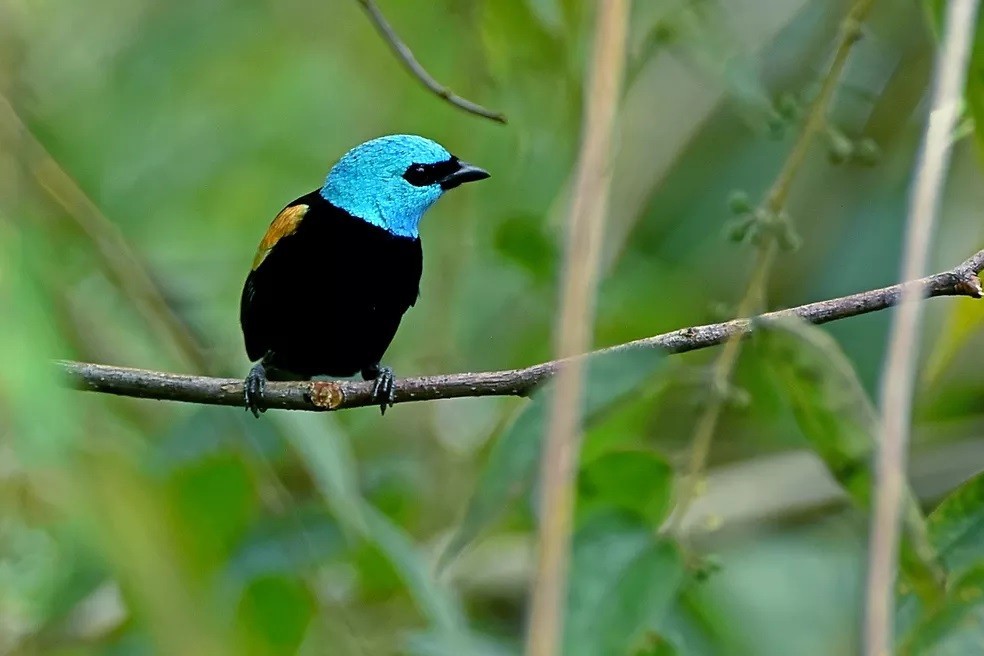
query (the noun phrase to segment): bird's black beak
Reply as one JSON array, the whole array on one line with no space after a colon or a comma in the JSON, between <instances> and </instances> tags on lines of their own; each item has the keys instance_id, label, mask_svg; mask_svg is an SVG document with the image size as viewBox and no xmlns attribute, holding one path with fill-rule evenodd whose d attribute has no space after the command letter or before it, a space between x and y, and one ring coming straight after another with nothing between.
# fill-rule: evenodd
<instances>
[{"instance_id":1,"label":"bird's black beak","mask_svg":"<svg viewBox=\"0 0 984 656\"><path fill-rule=\"evenodd\" d=\"M459 168L439 181L440 186L444 190L452 189L464 183L476 181L489 178L490 174L485 170L462 161L459 161Z\"/></svg>"}]
</instances>

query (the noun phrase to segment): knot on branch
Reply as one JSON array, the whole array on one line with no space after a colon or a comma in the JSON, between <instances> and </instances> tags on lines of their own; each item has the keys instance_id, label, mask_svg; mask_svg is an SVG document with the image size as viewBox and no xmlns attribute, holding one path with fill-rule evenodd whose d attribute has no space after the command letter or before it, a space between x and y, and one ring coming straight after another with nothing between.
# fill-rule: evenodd
<instances>
[{"instance_id":1,"label":"knot on branch","mask_svg":"<svg viewBox=\"0 0 984 656\"><path fill-rule=\"evenodd\" d=\"M954 289L962 295L978 299L984 297L984 291L979 275L975 272L965 272L959 278L954 285Z\"/></svg>"},{"instance_id":2,"label":"knot on branch","mask_svg":"<svg viewBox=\"0 0 984 656\"><path fill-rule=\"evenodd\" d=\"M312 381L308 387L307 397L314 406L320 409L331 410L340 407L344 402L344 393L341 388L337 383L330 381Z\"/></svg>"}]
</instances>

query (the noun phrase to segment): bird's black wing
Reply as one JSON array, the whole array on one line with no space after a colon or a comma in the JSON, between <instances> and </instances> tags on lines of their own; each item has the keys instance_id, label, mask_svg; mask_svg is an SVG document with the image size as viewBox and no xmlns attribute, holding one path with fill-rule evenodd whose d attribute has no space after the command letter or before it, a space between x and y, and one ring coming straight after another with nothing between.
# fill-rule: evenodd
<instances>
[{"instance_id":1,"label":"bird's black wing","mask_svg":"<svg viewBox=\"0 0 984 656\"><path fill-rule=\"evenodd\" d=\"M275 217L260 243L255 254L251 270L245 282L240 302L240 321L243 331L247 354L251 362L260 359L270 347L266 327L273 299L268 293L258 293L257 271L277 244L295 234L310 206L304 202L305 196L287 206Z\"/></svg>"}]
</instances>

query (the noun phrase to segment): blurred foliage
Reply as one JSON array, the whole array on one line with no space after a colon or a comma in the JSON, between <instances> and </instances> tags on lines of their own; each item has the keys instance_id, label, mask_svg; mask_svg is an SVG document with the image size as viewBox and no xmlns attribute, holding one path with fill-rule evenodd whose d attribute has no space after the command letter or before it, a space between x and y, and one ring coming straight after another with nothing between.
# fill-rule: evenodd
<instances>
[{"instance_id":1,"label":"blurred foliage","mask_svg":"<svg viewBox=\"0 0 984 656\"><path fill-rule=\"evenodd\" d=\"M553 393L553 384L549 383L532 395L532 400L494 443L460 525L441 558L442 564L453 558L476 537L483 528L497 517L508 504L528 492L535 474L542 450L541 445ZM584 371L585 391L580 411L587 428L601 414L631 393L636 391L651 378L655 367L663 361L663 355L656 351L635 352L624 350L596 355L587 360ZM616 488L623 484L619 477L610 477L607 482L611 485L602 494L628 496ZM597 465L589 469L598 477L600 469ZM669 478L664 472L660 478L665 480ZM638 494L645 495L645 490L637 490ZM670 489L667 481L663 491Z\"/></svg>"},{"instance_id":2,"label":"blurred foliage","mask_svg":"<svg viewBox=\"0 0 984 656\"><path fill-rule=\"evenodd\" d=\"M852 366L834 340L821 329L796 318L762 324L753 339L763 350L762 357L771 364L779 380L780 393L787 397L790 408L811 448L823 461L830 473L854 503L864 510L870 510L875 477L872 464L879 417L857 377ZM930 542L927 526L912 492L907 487L903 493L902 509L903 539L901 546L900 565L905 584L914 589L924 603L931 606L939 602L945 588L945 577L934 546Z\"/></svg>"},{"instance_id":3,"label":"blurred foliage","mask_svg":"<svg viewBox=\"0 0 984 656\"><path fill-rule=\"evenodd\" d=\"M929 518L930 534L950 573L951 580L944 603L924 615L917 624L908 628L908 635L902 645L902 652L908 654L953 654L970 653L976 650L984 637L984 626L981 622L984 594L981 564L983 555L979 535L984 507L984 476L979 475L960 486L944 500Z\"/></svg>"},{"instance_id":4,"label":"blurred foliage","mask_svg":"<svg viewBox=\"0 0 984 656\"><path fill-rule=\"evenodd\" d=\"M271 412L257 422L234 409L164 404L65 391L45 363L57 356L177 371L202 361L208 371L241 377L247 371L237 320L239 292L256 243L280 206L319 184L331 162L350 146L382 133L413 132L432 137L494 173L491 181L448 195L426 218L423 290L386 357L402 375L507 368L549 359L564 214L580 120L583 66L592 24L591 4L572 0L378 1L394 27L439 81L510 118L505 127L464 114L427 93L395 60L354 1L154 0L68 2L0 0L0 616L0 654L517 654L532 565L536 460L547 388L529 400L486 398L400 405L384 418L370 408L324 416ZM745 349L735 378L751 403L726 410L693 520L675 537L659 531L675 500L671 492L707 389L709 351L670 357L630 354L591 374L570 589L565 654L856 654L867 522L863 503L850 507L820 463L868 457L842 441L877 384L888 314L839 321L823 329L831 342L819 354L794 338L785 350ZM714 319L743 292L750 249L726 240L729 198L757 198L771 184L821 76L847 0L652 0L633 4L628 87L623 102L595 342L604 346ZM910 172L925 117L925 99L935 48L927 4L882 2L856 45L824 138L816 141L786 208L803 240L799 251L781 256L768 291L771 306L787 306L888 284L896 275ZM984 462L982 304L961 300L931 301L924 346L942 350L918 395L912 487L927 511ZM947 597L934 608L900 597L900 631L909 654L972 654L981 634L980 478L975 478L931 514L928 537L949 570ZM958 143L932 260L942 269L961 261L984 242L977 130ZM155 298L128 282L127 266L157 286ZM975 119L980 79L974 64L967 103ZM803 359L830 366L801 377ZM134 258L105 246L123 238Z\"/></svg>"}]
</instances>

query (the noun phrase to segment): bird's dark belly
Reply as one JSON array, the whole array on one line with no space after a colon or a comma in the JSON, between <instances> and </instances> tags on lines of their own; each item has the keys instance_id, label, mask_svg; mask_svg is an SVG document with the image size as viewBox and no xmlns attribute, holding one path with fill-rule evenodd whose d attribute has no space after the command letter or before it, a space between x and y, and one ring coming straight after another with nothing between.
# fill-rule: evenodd
<instances>
[{"instance_id":1,"label":"bird's dark belly","mask_svg":"<svg viewBox=\"0 0 984 656\"><path fill-rule=\"evenodd\" d=\"M301 287L293 299L287 297L273 323L268 329L268 362L274 367L307 377L315 375L352 376L371 365L379 363L395 334L404 311L381 297L378 303L370 303L371 299L340 298L322 289Z\"/></svg>"},{"instance_id":2,"label":"bird's dark belly","mask_svg":"<svg viewBox=\"0 0 984 656\"><path fill-rule=\"evenodd\" d=\"M350 376L379 363L394 336L404 313L417 299L422 263L420 240L397 237L333 208L315 193L297 200L311 206L295 232L280 239L247 278L241 305L241 322L250 360L262 359L276 371L271 377L309 377L315 375Z\"/></svg>"}]
</instances>

